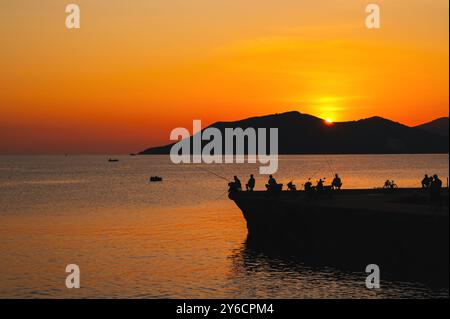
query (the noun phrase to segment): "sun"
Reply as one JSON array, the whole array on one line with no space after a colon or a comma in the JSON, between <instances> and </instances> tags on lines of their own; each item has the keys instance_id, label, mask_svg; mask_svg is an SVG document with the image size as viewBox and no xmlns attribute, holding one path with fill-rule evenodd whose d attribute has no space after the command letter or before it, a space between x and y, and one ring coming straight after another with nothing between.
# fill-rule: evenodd
<instances>
[{"instance_id":1,"label":"sun","mask_svg":"<svg viewBox=\"0 0 450 319\"><path fill-rule=\"evenodd\" d=\"M326 118L325 121L325 123L329 125L333 124L333 120L330 118Z\"/></svg>"}]
</instances>

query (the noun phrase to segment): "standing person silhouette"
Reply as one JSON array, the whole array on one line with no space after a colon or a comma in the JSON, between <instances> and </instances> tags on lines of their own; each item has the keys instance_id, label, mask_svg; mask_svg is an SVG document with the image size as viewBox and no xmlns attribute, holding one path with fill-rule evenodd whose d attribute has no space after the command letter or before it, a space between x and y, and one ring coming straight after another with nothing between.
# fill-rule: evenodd
<instances>
[{"instance_id":1,"label":"standing person silhouette","mask_svg":"<svg viewBox=\"0 0 450 319\"><path fill-rule=\"evenodd\" d=\"M433 180L433 177L429 177L426 173L425 175L422 181L421 180L422 188L424 189L428 189L430 187Z\"/></svg>"},{"instance_id":2,"label":"standing person silhouette","mask_svg":"<svg viewBox=\"0 0 450 319\"><path fill-rule=\"evenodd\" d=\"M441 195L442 181L437 177L439 176L435 174L433 177L433 181L431 182L430 189L430 197L431 205L432 209L436 207L437 209L441 209L442 207L442 200Z\"/></svg>"},{"instance_id":3,"label":"standing person silhouette","mask_svg":"<svg viewBox=\"0 0 450 319\"><path fill-rule=\"evenodd\" d=\"M249 191L253 191L253 190L255 186L255 182L256 182L253 174L251 174L249 179L246 185L246 190Z\"/></svg>"}]
</instances>

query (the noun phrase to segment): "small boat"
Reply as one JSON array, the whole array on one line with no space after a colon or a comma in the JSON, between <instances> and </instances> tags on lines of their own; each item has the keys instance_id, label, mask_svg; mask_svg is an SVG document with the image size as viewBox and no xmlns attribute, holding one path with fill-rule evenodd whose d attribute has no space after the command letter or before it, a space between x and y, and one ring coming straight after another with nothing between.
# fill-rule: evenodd
<instances>
[{"instance_id":1,"label":"small boat","mask_svg":"<svg viewBox=\"0 0 450 319\"><path fill-rule=\"evenodd\" d=\"M119 162L119 160L117 159L112 159L110 157L108 161L111 162Z\"/></svg>"},{"instance_id":2,"label":"small boat","mask_svg":"<svg viewBox=\"0 0 450 319\"><path fill-rule=\"evenodd\" d=\"M163 178L158 176L151 176L150 178L150 182L162 182L163 180Z\"/></svg>"}]
</instances>

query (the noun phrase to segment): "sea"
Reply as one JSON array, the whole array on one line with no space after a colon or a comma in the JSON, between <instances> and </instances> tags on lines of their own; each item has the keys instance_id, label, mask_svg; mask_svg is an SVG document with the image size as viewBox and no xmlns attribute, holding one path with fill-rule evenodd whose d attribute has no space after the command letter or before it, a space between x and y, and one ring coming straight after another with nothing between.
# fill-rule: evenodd
<instances>
[{"instance_id":1,"label":"sea","mask_svg":"<svg viewBox=\"0 0 450 319\"><path fill-rule=\"evenodd\" d=\"M268 176L259 174L260 164L173 164L167 156L108 156L55 155L51 156L0 156L0 298L309 298L449 298L448 287L432 286L425 283L398 281L394 279L384 279L381 271L381 289L367 289L365 269L350 272L330 265L311 265L302 261L252 248L246 243L247 231L245 221L240 210L227 196L227 181L238 175L244 184L251 173L256 176L256 189L263 189ZM291 181L299 187L310 178L314 181L324 177L327 184L336 172L343 180L343 188L371 188L382 187L386 179L393 180L400 187L419 187L424 174L438 174L446 185L449 174L449 156L445 155L324 155L280 156L278 172L273 176L282 184ZM80 289L66 288L66 267L71 263L80 268ZM163 182L149 183L149 177L156 175L163 177ZM109 157L117 158L119 162L108 162Z\"/></svg>"}]
</instances>

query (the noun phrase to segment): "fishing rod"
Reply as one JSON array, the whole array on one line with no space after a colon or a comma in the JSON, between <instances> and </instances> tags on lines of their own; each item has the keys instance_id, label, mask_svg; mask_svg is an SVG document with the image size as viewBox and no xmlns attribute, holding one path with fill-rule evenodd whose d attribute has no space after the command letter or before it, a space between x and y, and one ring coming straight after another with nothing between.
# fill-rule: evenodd
<instances>
[{"instance_id":1,"label":"fishing rod","mask_svg":"<svg viewBox=\"0 0 450 319\"><path fill-rule=\"evenodd\" d=\"M215 201L219 199L223 196L229 193L228 189L227 191L222 193L216 198L213 200Z\"/></svg>"},{"instance_id":2,"label":"fishing rod","mask_svg":"<svg viewBox=\"0 0 450 319\"><path fill-rule=\"evenodd\" d=\"M312 179L314 179L314 176L318 175L319 172L320 174L324 171L324 167L321 167L321 166L312 174L308 176L311 176L307 178ZM328 157L325 155L324 157L331 172L334 177L334 173L330 163L329 162ZM302 185L304 185L303 183Z\"/></svg>"},{"instance_id":3,"label":"fishing rod","mask_svg":"<svg viewBox=\"0 0 450 319\"><path fill-rule=\"evenodd\" d=\"M334 171L330 163L331 159L330 158L330 162L327 155L326 157L325 157L329 168L331 172L332 176L334 176Z\"/></svg>"},{"instance_id":4,"label":"fishing rod","mask_svg":"<svg viewBox=\"0 0 450 319\"><path fill-rule=\"evenodd\" d=\"M307 178L312 179L314 178L314 176L318 175L318 173L322 173L323 169L323 167L318 167L320 168L315 171L314 172L314 173L310 175L311 176Z\"/></svg>"},{"instance_id":5,"label":"fishing rod","mask_svg":"<svg viewBox=\"0 0 450 319\"><path fill-rule=\"evenodd\" d=\"M229 179L216 173L205 168L199 167L201 166L193 166L199 169L207 172L214 175L215 176L225 180L228 182L230 181Z\"/></svg>"},{"instance_id":6,"label":"fishing rod","mask_svg":"<svg viewBox=\"0 0 450 319\"><path fill-rule=\"evenodd\" d=\"M205 171L209 173L214 175L215 176L225 180L228 182L230 181L227 178L205 168L203 168L199 166L193 166L203 171ZM219 199L223 196L227 194L230 191L226 190L228 191L222 193L216 198L213 200L215 201Z\"/></svg>"}]
</instances>

